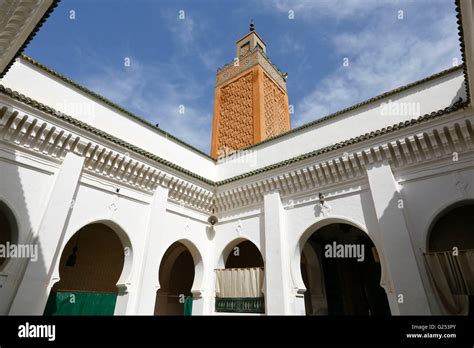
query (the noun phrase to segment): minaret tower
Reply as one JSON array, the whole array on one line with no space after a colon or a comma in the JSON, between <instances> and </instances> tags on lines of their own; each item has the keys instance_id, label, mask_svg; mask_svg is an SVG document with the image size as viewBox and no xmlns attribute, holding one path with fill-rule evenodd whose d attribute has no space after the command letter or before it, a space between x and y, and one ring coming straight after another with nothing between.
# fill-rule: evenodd
<instances>
[{"instance_id":1,"label":"minaret tower","mask_svg":"<svg viewBox=\"0 0 474 348\"><path fill-rule=\"evenodd\" d=\"M232 63L226 65L217 71L214 100L214 113L212 137L211 156L215 158L221 157L287 131L290 129L290 123L286 77L269 59L266 54L266 46L263 40L256 32L252 21L250 25L250 31L236 42L236 57Z\"/></svg>"}]
</instances>

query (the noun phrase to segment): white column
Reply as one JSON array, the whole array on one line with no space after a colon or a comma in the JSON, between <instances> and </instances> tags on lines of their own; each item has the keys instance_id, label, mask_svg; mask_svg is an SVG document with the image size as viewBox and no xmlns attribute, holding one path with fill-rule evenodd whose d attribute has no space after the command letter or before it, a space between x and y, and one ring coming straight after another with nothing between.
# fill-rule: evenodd
<instances>
[{"instance_id":1,"label":"white column","mask_svg":"<svg viewBox=\"0 0 474 348\"><path fill-rule=\"evenodd\" d=\"M209 247L206 251L202 253L203 263L204 267L203 274L202 288L200 289L192 290L193 300L193 304L192 315L209 315L214 313L215 299L215 286L214 269L205 266L213 264L207 258L212 256L212 247Z\"/></svg>"},{"instance_id":2,"label":"white column","mask_svg":"<svg viewBox=\"0 0 474 348\"><path fill-rule=\"evenodd\" d=\"M270 315L278 315L289 314L289 287L290 273L285 237L285 212L282 205L279 192L276 190L264 194L264 225L265 235L264 239L265 269L265 297L266 313Z\"/></svg>"},{"instance_id":3,"label":"white column","mask_svg":"<svg viewBox=\"0 0 474 348\"><path fill-rule=\"evenodd\" d=\"M84 158L69 152L66 156L58 172L43 215L38 232L34 238L34 243L38 249L38 257L36 262L28 261L24 275L10 310L10 315L42 315L47 301L49 280L52 275L54 265L60 253L59 249L63 238L64 238L65 226L70 210L73 206L73 201L84 162Z\"/></svg>"},{"instance_id":4,"label":"white column","mask_svg":"<svg viewBox=\"0 0 474 348\"><path fill-rule=\"evenodd\" d=\"M116 302L114 310L114 315L130 315L134 314L130 308L129 303L130 295L128 287L124 284L116 286L118 287Z\"/></svg>"},{"instance_id":5,"label":"white column","mask_svg":"<svg viewBox=\"0 0 474 348\"><path fill-rule=\"evenodd\" d=\"M197 292L192 292L193 300L192 315L202 315L206 314L208 306L209 298L209 296L205 296L204 291L199 291Z\"/></svg>"},{"instance_id":6,"label":"white column","mask_svg":"<svg viewBox=\"0 0 474 348\"><path fill-rule=\"evenodd\" d=\"M154 194L150 209L149 221L144 254L144 263L143 265L138 296L137 314L144 315L153 315L155 306L156 292L159 287L159 278L160 257L159 253L161 246L162 237L165 232L165 223L166 209L168 197L168 188L158 186Z\"/></svg>"},{"instance_id":7,"label":"white column","mask_svg":"<svg viewBox=\"0 0 474 348\"><path fill-rule=\"evenodd\" d=\"M216 283L215 274L215 261L214 256L215 254L214 243L208 239L205 246L200 251L202 259L203 267L202 282L201 289L192 290L193 296L193 308L192 315L212 315L215 311L215 281ZM215 235L214 226L206 226L206 235Z\"/></svg>"},{"instance_id":8,"label":"white column","mask_svg":"<svg viewBox=\"0 0 474 348\"><path fill-rule=\"evenodd\" d=\"M428 302L416 260L405 216L401 204L405 205L402 200L389 164L381 164L377 166L370 166L367 171L370 189L381 233L381 238L383 251L396 296L390 299L392 314L409 315L427 315L431 314Z\"/></svg>"}]
</instances>

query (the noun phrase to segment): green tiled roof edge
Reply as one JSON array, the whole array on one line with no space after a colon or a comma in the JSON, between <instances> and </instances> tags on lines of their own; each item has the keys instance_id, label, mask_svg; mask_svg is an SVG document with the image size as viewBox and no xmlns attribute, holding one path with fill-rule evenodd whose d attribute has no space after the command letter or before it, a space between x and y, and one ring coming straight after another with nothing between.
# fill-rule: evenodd
<instances>
[{"instance_id":1,"label":"green tiled roof edge","mask_svg":"<svg viewBox=\"0 0 474 348\"><path fill-rule=\"evenodd\" d=\"M469 77L467 72L466 57L465 50L464 33L462 25L462 17L460 5L460 0L455 0L456 9L457 15L456 13L458 27L459 39L460 43L461 53L463 64L463 71L465 82L465 88L467 97L467 101L470 102L470 96Z\"/></svg>"},{"instance_id":2,"label":"green tiled roof edge","mask_svg":"<svg viewBox=\"0 0 474 348\"><path fill-rule=\"evenodd\" d=\"M465 63L466 59L465 53L464 34L462 28L462 21L460 5L460 0L455 0L456 9L458 21L458 29L461 52L463 63L462 65L453 67L406 85L391 90L356 104L320 118L296 128L294 128L286 132L239 150L236 152L248 150L298 132L325 121L336 117L370 104L374 102L393 95L458 70L462 68L464 76L467 101L470 102L469 86L467 68ZM185 142L171 134L155 126L141 117L132 113L102 96L92 91L59 73L50 68L21 53L22 58L39 68L99 100L110 106L142 123L165 136L204 156L208 159L215 161L212 157L200 150ZM57 5L60 0L56 0L40 22L42 24ZM39 23L34 32L28 40L32 39L41 26ZM22 50L20 50L17 55L18 56ZM26 42L23 49L27 44Z\"/></svg>"},{"instance_id":3,"label":"green tiled roof edge","mask_svg":"<svg viewBox=\"0 0 474 348\"><path fill-rule=\"evenodd\" d=\"M308 123L296 128L294 128L289 131L242 149L237 152L255 148L261 145L278 139L287 135L292 134L343 114L387 97L409 89L416 86L443 76L463 68L460 66L456 66L414 82L392 90L366 100L354 105ZM168 137L214 161L210 156L188 144L176 137L156 127L142 118L130 112L92 91L78 84L72 80L60 74L48 67L23 54L22 53L21 57L35 66L71 85L114 108L128 115L142 123L158 131Z\"/></svg>"},{"instance_id":4,"label":"green tiled roof edge","mask_svg":"<svg viewBox=\"0 0 474 348\"><path fill-rule=\"evenodd\" d=\"M415 119L409 120L390 126L353 138L316 150L288 159L271 165L227 179L222 181L218 181L215 185L219 186L268 171L303 160L336 150L351 145L383 135L417 124L430 120L455 111L468 105L469 103L460 99L451 106L445 108L419 117Z\"/></svg>"},{"instance_id":5,"label":"green tiled roof edge","mask_svg":"<svg viewBox=\"0 0 474 348\"><path fill-rule=\"evenodd\" d=\"M241 151L252 149L266 143L271 142L288 135L296 133L300 131L311 127L315 125L344 114L357 109L364 106L369 105L374 102L382 99L396 94L443 76L463 68L460 66L455 66L425 78L392 90L388 91L376 96L331 114L327 115L315 120L288 131L280 134L271 138L266 139L260 142L242 149Z\"/></svg>"},{"instance_id":6,"label":"green tiled roof edge","mask_svg":"<svg viewBox=\"0 0 474 348\"><path fill-rule=\"evenodd\" d=\"M15 99L60 119L80 128L90 132L96 135L128 149L159 163L210 185L214 185L214 182L196 174L171 162L166 160L147 151L109 134L90 125L58 111L50 107L45 105L0 84L0 93L7 95Z\"/></svg>"},{"instance_id":7,"label":"green tiled roof edge","mask_svg":"<svg viewBox=\"0 0 474 348\"><path fill-rule=\"evenodd\" d=\"M0 85L0 93L8 96L69 123L137 153L143 156L198 180L206 184L214 186L221 186L245 178L265 172L306 159L351 145L405 128L409 126L421 123L455 111L468 105L469 103L460 99L451 106L445 108L420 117L390 126L347 140L319 149L252 171L224 180L215 182L205 178L136 146L124 141L98 129L52 108L36 101L22 94Z\"/></svg>"},{"instance_id":8,"label":"green tiled roof edge","mask_svg":"<svg viewBox=\"0 0 474 348\"><path fill-rule=\"evenodd\" d=\"M66 83L91 96L94 98L99 100L109 106L129 116L155 131L159 132L166 137L192 150L209 159L213 160L209 155L191 145L184 142L178 138L171 134L157 127L151 123L147 121L141 117L134 114L117 104L102 96L94 92L72 80L59 73L28 56L24 54L21 54L21 58L25 60L35 66L43 70Z\"/></svg>"},{"instance_id":9,"label":"green tiled roof edge","mask_svg":"<svg viewBox=\"0 0 474 348\"><path fill-rule=\"evenodd\" d=\"M455 111L470 104L470 98L469 83L467 71L464 38L462 26L462 18L460 6L460 0L455 0L460 45L463 64L440 72L420 80L392 90L311 122L243 149L241 151L247 150L299 131L374 102L450 73L459 69L463 70L467 100L457 102L450 107L421 116L415 120L407 121L375 131L317 150L246 173L222 181L214 182L148 152L87 124L82 122L10 89L0 85L0 92L18 100L82 128L164 165L211 185L217 186L222 185L264 172L346 146L353 144L415 124ZM54 0L44 15L15 56L0 75L0 79L9 70L15 59L19 56L45 71L114 108L130 116L140 122L156 130L171 139L208 158L213 159L207 154L163 130L156 127L142 118L133 114L116 104L82 86L29 57L21 53L27 46L53 11L58 5L61 0Z\"/></svg>"}]
</instances>

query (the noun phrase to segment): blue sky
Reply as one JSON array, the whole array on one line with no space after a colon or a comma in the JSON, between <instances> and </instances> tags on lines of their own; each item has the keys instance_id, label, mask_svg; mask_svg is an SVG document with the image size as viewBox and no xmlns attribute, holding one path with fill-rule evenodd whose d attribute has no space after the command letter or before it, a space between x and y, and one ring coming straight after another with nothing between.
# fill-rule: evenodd
<instances>
[{"instance_id":1,"label":"blue sky","mask_svg":"<svg viewBox=\"0 0 474 348\"><path fill-rule=\"evenodd\" d=\"M391 89L417 80L448 68L461 61L455 13L454 0L168 0L63 0L24 52L33 58L155 124L205 152L210 150L215 75L217 68L231 62L235 54L235 41L248 32L250 18L254 19L256 30L267 44L267 54L281 71L290 73L287 83L290 104L295 107L291 122L293 127L306 123ZM180 104L185 107L184 114L179 112ZM124 64L126 58L130 58L130 67ZM179 19L180 11L184 11L184 19ZM289 11L293 11L294 19L289 19ZM344 66L344 58L348 58L349 66ZM70 18L71 10L75 12L75 19Z\"/></svg>"}]
</instances>

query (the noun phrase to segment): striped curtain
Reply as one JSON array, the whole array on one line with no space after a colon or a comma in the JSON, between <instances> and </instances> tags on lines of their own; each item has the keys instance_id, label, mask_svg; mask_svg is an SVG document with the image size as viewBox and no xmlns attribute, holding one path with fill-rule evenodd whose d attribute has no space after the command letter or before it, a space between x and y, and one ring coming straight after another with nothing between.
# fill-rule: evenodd
<instances>
[{"instance_id":1,"label":"striped curtain","mask_svg":"<svg viewBox=\"0 0 474 348\"><path fill-rule=\"evenodd\" d=\"M453 251L425 253L424 257L430 277L439 299L445 311L450 314L456 314L463 315L467 314L468 308L468 297L465 295L474 295L474 249L467 250L459 250L458 255L453 255Z\"/></svg>"},{"instance_id":2,"label":"striped curtain","mask_svg":"<svg viewBox=\"0 0 474 348\"><path fill-rule=\"evenodd\" d=\"M216 270L216 297L227 298L240 298L263 297L264 268L231 268L229 269L220 269Z\"/></svg>"}]
</instances>

